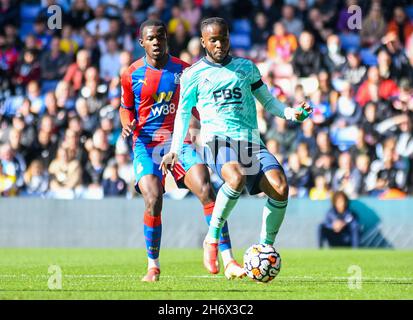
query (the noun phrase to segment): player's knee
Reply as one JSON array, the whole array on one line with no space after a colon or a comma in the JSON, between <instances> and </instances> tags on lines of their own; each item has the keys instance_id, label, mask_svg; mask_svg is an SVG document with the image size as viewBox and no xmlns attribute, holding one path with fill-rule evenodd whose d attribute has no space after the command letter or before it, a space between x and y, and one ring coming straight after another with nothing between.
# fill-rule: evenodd
<instances>
[{"instance_id":1,"label":"player's knee","mask_svg":"<svg viewBox=\"0 0 413 320\"><path fill-rule=\"evenodd\" d=\"M200 193L198 196L200 200L200 202L204 205L208 204L214 201L215 197L215 194L211 183L210 182L207 182L203 183L200 189Z\"/></svg>"},{"instance_id":2,"label":"player's knee","mask_svg":"<svg viewBox=\"0 0 413 320\"><path fill-rule=\"evenodd\" d=\"M288 199L289 188L287 183L286 181L282 181L277 187L277 192L280 198L279 200L282 201L284 201Z\"/></svg>"},{"instance_id":3,"label":"player's knee","mask_svg":"<svg viewBox=\"0 0 413 320\"><path fill-rule=\"evenodd\" d=\"M239 191L241 191L244 187L246 183L246 176L240 172L234 172L226 181L227 184L233 189Z\"/></svg>"},{"instance_id":4,"label":"player's knee","mask_svg":"<svg viewBox=\"0 0 413 320\"><path fill-rule=\"evenodd\" d=\"M280 201L284 201L288 199L289 189L288 182L287 184L286 178L282 177L277 178L272 181L271 180L272 191L270 195L270 197L276 200Z\"/></svg>"},{"instance_id":5,"label":"player's knee","mask_svg":"<svg viewBox=\"0 0 413 320\"><path fill-rule=\"evenodd\" d=\"M146 211L150 213L151 215L156 216L160 214L162 209L162 194L159 194L155 192L146 195L145 200Z\"/></svg>"}]
</instances>

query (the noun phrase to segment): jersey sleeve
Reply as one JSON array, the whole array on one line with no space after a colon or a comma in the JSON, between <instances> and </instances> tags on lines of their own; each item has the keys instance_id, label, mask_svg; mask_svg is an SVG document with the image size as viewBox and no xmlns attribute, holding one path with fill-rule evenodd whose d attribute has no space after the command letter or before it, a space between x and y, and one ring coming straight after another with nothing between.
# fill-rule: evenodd
<instances>
[{"instance_id":1,"label":"jersey sleeve","mask_svg":"<svg viewBox=\"0 0 413 320\"><path fill-rule=\"evenodd\" d=\"M189 127L193 107L197 105L197 83L193 76L188 72L184 72L181 78L180 89L180 98L178 108L175 119L174 126L174 132L172 140L171 151L179 155L182 150L183 143Z\"/></svg>"},{"instance_id":2,"label":"jersey sleeve","mask_svg":"<svg viewBox=\"0 0 413 320\"><path fill-rule=\"evenodd\" d=\"M261 79L261 74L256 65L251 61L252 68L252 72L250 74L250 79L251 91L253 91L259 88L263 85L263 83Z\"/></svg>"},{"instance_id":3,"label":"jersey sleeve","mask_svg":"<svg viewBox=\"0 0 413 320\"><path fill-rule=\"evenodd\" d=\"M132 89L132 79L131 75L129 71L125 71L122 75L121 80L121 108L122 108L130 110L134 110L135 105L134 96Z\"/></svg>"}]
</instances>

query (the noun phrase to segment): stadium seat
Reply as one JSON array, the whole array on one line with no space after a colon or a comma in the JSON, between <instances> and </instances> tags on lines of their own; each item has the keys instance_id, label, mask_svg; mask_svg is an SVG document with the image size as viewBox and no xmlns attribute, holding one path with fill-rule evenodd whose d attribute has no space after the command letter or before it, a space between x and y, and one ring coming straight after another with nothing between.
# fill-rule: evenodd
<instances>
[{"instance_id":1,"label":"stadium seat","mask_svg":"<svg viewBox=\"0 0 413 320\"><path fill-rule=\"evenodd\" d=\"M21 8L20 9L20 17L22 22L21 26L19 30L19 34L20 38L24 41L25 37L33 30L33 24L39 13L41 8L41 6L36 4L22 4Z\"/></svg>"},{"instance_id":2,"label":"stadium seat","mask_svg":"<svg viewBox=\"0 0 413 320\"><path fill-rule=\"evenodd\" d=\"M377 58L375 54L369 49L364 49L360 50L360 56L362 61L365 65L370 66L377 65Z\"/></svg>"},{"instance_id":3,"label":"stadium seat","mask_svg":"<svg viewBox=\"0 0 413 320\"><path fill-rule=\"evenodd\" d=\"M236 19L232 24L232 30L234 30L235 31L231 33L231 47L234 49L250 49L251 47L251 40L250 38L251 26L248 20L246 19Z\"/></svg>"},{"instance_id":4,"label":"stadium seat","mask_svg":"<svg viewBox=\"0 0 413 320\"><path fill-rule=\"evenodd\" d=\"M23 22L24 21L33 21L36 19L41 7L40 5L32 4L22 4L20 11L20 16Z\"/></svg>"},{"instance_id":5,"label":"stadium seat","mask_svg":"<svg viewBox=\"0 0 413 320\"><path fill-rule=\"evenodd\" d=\"M360 37L358 34L352 33L342 33L344 34L340 34L341 47L346 51L347 51L350 49L358 49L360 46Z\"/></svg>"},{"instance_id":6,"label":"stadium seat","mask_svg":"<svg viewBox=\"0 0 413 320\"><path fill-rule=\"evenodd\" d=\"M250 49L251 45L251 40L249 34L233 33L230 36L231 45L232 49L246 49L246 50Z\"/></svg>"},{"instance_id":7,"label":"stadium seat","mask_svg":"<svg viewBox=\"0 0 413 320\"><path fill-rule=\"evenodd\" d=\"M406 6L405 11L407 15L410 19L411 20L413 21L413 5L407 7Z\"/></svg>"}]
</instances>

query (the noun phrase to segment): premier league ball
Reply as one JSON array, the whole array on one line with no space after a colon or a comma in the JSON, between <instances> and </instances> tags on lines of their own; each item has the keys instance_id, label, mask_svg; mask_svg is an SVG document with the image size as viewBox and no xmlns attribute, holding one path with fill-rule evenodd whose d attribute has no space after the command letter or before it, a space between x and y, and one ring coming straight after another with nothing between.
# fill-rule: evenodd
<instances>
[{"instance_id":1,"label":"premier league ball","mask_svg":"<svg viewBox=\"0 0 413 320\"><path fill-rule=\"evenodd\" d=\"M281 258L279 254L272 245L262 244L255 244L246 250L244 257L244 268L248 277L258 282L268 282L272 280L277 276L280 271L281 267Z\"/></svg>"}]
</instances>

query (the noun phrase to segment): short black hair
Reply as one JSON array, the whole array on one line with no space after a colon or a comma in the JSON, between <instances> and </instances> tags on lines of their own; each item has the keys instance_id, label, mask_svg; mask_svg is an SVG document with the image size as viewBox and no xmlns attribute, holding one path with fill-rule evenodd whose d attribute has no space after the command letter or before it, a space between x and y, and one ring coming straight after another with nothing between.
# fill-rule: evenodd
<instances>
[{"instance_id":1,"label":"short black hair","mask_svg":"<svg viewBox=\"0 0 413 320\"><path fill-rule=\"evenodd\" d=\"M227 22L223 18L219 17L211 17L203 20L202 20L200 28L202 33L203 30L208 26L214 24L218 25L222 27L228 32L229 32L229 26Z\"/></svg>"},{"instance_id":2,"label":"short black hair","mask_svg":"<svg viewBox=\"0 0 413 320\"><path fill-rule=\"evenodd\" d=\"M152 26L158 27L162 27L164 30L166 34L167 32L167 28L165 24L165 23L160 20L156 19L149 19L145 21L140 25L139 33L139 37L142 38L142 35L145 27L154 27Z\"/></svg>"}]
</instances>

